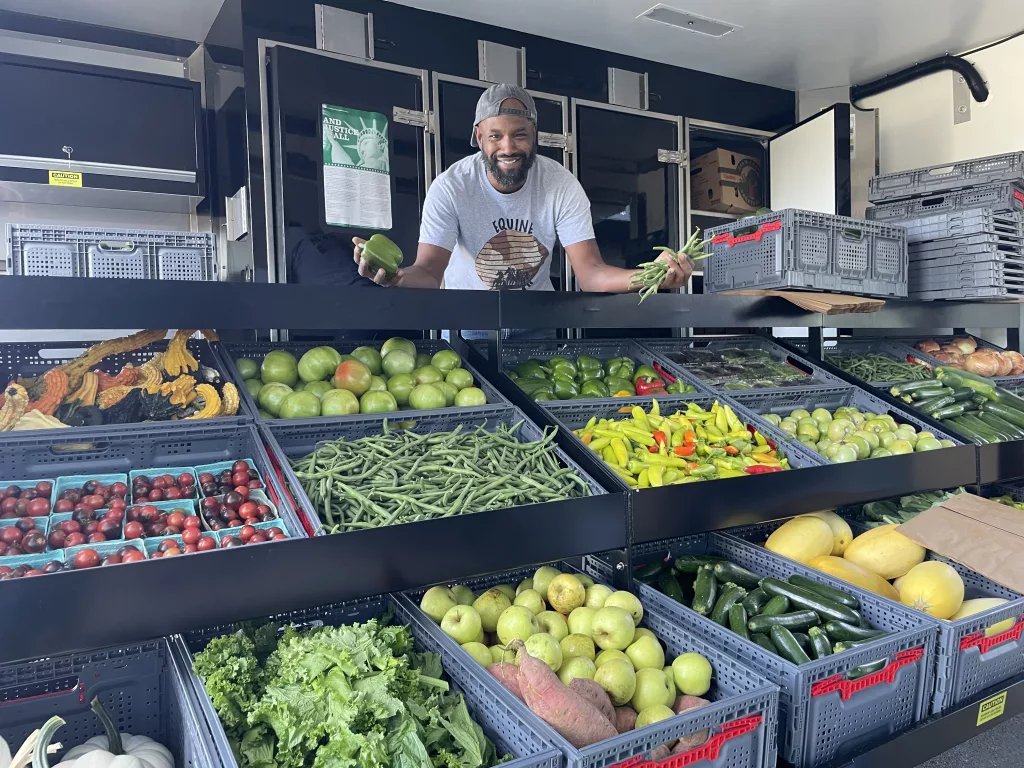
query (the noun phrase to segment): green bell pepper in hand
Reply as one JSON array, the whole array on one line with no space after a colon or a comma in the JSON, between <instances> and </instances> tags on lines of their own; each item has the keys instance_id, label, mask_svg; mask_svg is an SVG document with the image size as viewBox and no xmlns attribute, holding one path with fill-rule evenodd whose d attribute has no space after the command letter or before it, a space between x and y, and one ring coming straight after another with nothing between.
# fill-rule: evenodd
<instances>
[{"instance_id":1,"label":"green bell pepper in hand","mask_svg":"<svg viewBox=\"0 0 1024 768\"><path fill-rule=\"evenodd\" d=\"M375 234L363 245L362 257L375 273L379 270L384 270L388 277L394 277L403 260L403 255L401 250L396 244L383 234Z\"/></svg>"}]
</instances>

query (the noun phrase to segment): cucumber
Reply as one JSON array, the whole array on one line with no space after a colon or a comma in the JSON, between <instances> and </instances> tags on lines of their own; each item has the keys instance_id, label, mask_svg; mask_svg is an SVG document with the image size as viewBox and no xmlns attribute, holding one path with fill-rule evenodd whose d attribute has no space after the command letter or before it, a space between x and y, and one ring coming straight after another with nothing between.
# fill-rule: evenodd
<instances>
[{"instance_id":1,"label":"cucumber","mask_svg":"<svg viewBox=\"0 0 1024 768\"><path fill-rule=\"evenodd\" d=\"M729 628L736 634L745 639L749 640L750 636L747 626L747 612L742 604L733 604L729 609L728 620L729 618Z\"/></svg>"},{"instance_id":2,"label":"cucumber","mask_svg":"<svg viewBox=\"0 0 1024 768\"><path fill-rule=\"evenodd\" d=\"M812 610L819 614L823 620L833 619L855 623L859 620L859 614L855 611L848 607L829 600L809 590L782 581L774 578L766 578L761 581L761 588L770 595L787 597L793 605L799 608Z\"/></svg>"},{"instance_id":3,"label":"cucumber","mask_svg":"<svg viewBox=\"0 0 1024 768\"><path fill-rule=\"evenodd\" d=\"M742 602L744 608L750 616L758 615L771 598L759 587L749 592Z\"/></svg>"},{"instance_id":4,"label":"cucumber","mask_svg":"<svg viewBox=\"0 0 1024 768\"><path fill-rule=\"evenodd\" d=\"M823 627L823 631L827 633L829 638L835 642L854 641L875 639L886 634L886 632L872 628L869 629L845 622L832 620L826 623Z\"/></svg>"},{"instance_id":5,"label":"cucumber","mask_svg":"<svg viewBox=\"0 0 1024 768\"><path fill-rule=\"evenodd\" d=\"M635 568L633 574L633 578L642 581L649 582L654 580L668 570L669 566L667 562L660 560Z\"/></svg>"},{"instance_id":6,"label":"cucumber","mask_svg":"<svg viewBox=\"0 0 1024 768\"><path fill-rule=\"evenodd\" d=\"M788 577L789 583L812 591L827 599L856 610L860 607L859 600L847 592L821 583L810 578L797 574Z\"/></svg>"},{"instance_id":7,"label":"cucumber","mask_svg":"<svg viewBox=\"0 0 1024 768\"><path fill-rule=\"evenodd\" d=\"M747 593L745 589L733 583L727 583L719 593L719 597L712 611L711 619L722 626L727 626L729 619L729 609L734 605L745 597Z\"/></svg>"},{"instance_id":8,"label":"cucumber","mask_svg":"<svg viewBox=\"0 0 1024 768\"><path fill-rule=\"evenodd\" d=\"M789 629L782 626L776 625L771 627L770 636L772 642L781 656L794 664L798 665L805 664L810 662L810 658L799 645Z\"/></svg>"},{"instance_id":9,"label":"cucumber","mask_svg":"<svg viewBox=\"0 0 1024 768\"><path fill-rule=\"evenodd\" d=\"M722 561L722 558L704 555L681 555L676 557L673 564L676 571L683 573L698 573L701 567L705 565L712 565Z\"/></svg>"},{"instance_id":10,"label":"cucumber","mask_svg":"<svg viewBox=\"0 0 1024 768\"><path fill-rule=\"evenodd\" d=\"M778 650L768 635L758 633L750 635L751 640L765 650L773 654L778 655Z\"/></svg>"},{"instance_id":11,"label":"cucumber","mask_svg":"<svg viewBox=\"0 0 1024 768\"><path fill-rule=\"evenodd\" d=\"M815 659L820 659L833 654L832 647L830 637L822 627L811 627L809 630L809 635L812 646L812 654Z\"/></svg>"},{"instance_id":12,"label":"cucumber","mask_svg":"<svg viewBox=\"0 0 1024 768\"><path fill-rule=\"evenodd\" d=\"M897 384L890 388L891 395L898 397L918 390L941 389L947 386L945 382L934 379L926 379Z\"/></svg>"},{"instance_id":13,"label":"cucumber","mask_svg":"<svg viewBox=\"0 0 1024 768\"><path fill-rule=\"evenodd\" d=\"M771 597L771 598L758 615L761 616L770 616L782 614L788 611L790 606L789 599L783 596Z\"/></svg>"},{"instance_id":14,"label":"cucumber","mask_svg":"<svg viewBox=\"0 0 1024 768\"><path fill-rule=\"evenodd\" d=\"M691 607L698 613L704 616L710 616L715 604L717 592L717 583L711 566L703 565L698 572L694 584L694 597Z\"/></svg>"},{"instance_id":15,"label":"cucumber","mask_svg":"<svg viewBox=\"0 0 1024 768\"><path fill-rule=\"evenodd\" d=\"M861 640L859 641L844 641L837 643L833 646L833 650L836 654L868 644L875 640Z\"/></svg>"},{"instance_id":16,"label":"cucumber","mask_svg":"<svg viewBox=\"0 0 1024 768\"><path fill-rule=\"evenodd\" d=\"M883 659L856 667L850 670L847 674L847 679L853 681L874 673L884 669L887 664L887 659Z\"/></svg>"},{"instance_id":17,"label":"cucumber","mask_svg":"<svg viewBox=\"0 0 1024 768\"><path fill-rule=\"evenodd\" d=\"M982 411L986 411L994 414L1016 426L1020 427L1024 427L1024 413L1018 411L1013 408L997 402L987 402L982 407Z\"/></svg>"},{"instance_id":18,"label":"cucumber","mask_svg":"<svg viewBox=\"0 0 1024 768\"><path fill-rule=\"evenodd\" d=\"M792 633L794 638L803 650L810 655L812 651L810 635L800 632L794 631Z\"/></svg>"},{"instance_id":19,"label":"cucumber","mask_svg":"<svg viewBox=\"0 0 1024 768\"><path fill-rule=\"evenodd\" d=\"M758 588L761 577L747 570L728 561L724 561L716 564L714 567L714 572L717 579L723 583L732 583L740 586L746 589L751 590Z\"/></svg>"},{"instance_id":20,"label":"cucumber","mask_svg":"<svg viewBox=\"0 0 1024 768\"><path fill-rule=\"evenodd\" d=\"M658 580L658 588L662 593L678 602L685 602L685 596L682 587L676 577L669 573L663 573Z\"/></svg>"},{"instance_id":21,"label":"cucumber","mask_svg":"<svg viewBox=\"0 0 1024 768\"><path fill-rule=\"evenodd\" d=\"M1024 439L1024 430L983 407L978 416L981 420L996 429L1000 430L1005 434L1009 434L1011 440L1017 440Z\"/></svg>"},{"instance_id":22,"label":"cucumber","mask_svg":"<svg viewBox=\"0 0 1024 768\"><path fill-rule=\"evenodd\" d=\"M751 633L768 633L773 626L782 626L792 630L801 630L820 624L820 619L817 613L809 609L805 609L793 612L767 616L763 615L755 616L748 621L748 628Z\"/></svg>"}]
</instances>

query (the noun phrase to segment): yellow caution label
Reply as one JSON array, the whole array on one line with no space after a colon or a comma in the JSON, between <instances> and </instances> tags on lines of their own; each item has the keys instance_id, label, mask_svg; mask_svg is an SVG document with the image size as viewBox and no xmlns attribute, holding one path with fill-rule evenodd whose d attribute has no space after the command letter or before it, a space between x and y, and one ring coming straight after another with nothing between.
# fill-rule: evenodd
<instances>
[{"instance_id":1,"label":"yellow caution label","mask_svg":"<svg viewBox=\"0 0 1024 768\"><path fill-rule=\"evenodd\" d=\"M977 722L978 727L997 718L1004 714L1007 697L1007 692L1004 692L994 697L980 703L979 708Z\"/></svg>"},{"instance_id":2,"label":"yellow caution label","mask_svg":"<svg viewBox=\"0 0 1024 768\"><path fill-rule=\"evenodd\" d=\"M78 172L62 171L49 170L49 185L68 187L76 187L80 188L83 186L82 179L82 174Z\"/></svg>"}]
</instances>

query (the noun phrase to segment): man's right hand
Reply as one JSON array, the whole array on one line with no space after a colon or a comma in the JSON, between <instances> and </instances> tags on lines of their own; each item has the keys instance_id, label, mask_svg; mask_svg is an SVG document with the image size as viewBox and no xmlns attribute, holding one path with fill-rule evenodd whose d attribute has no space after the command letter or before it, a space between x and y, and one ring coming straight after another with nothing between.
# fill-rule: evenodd
<instances>
[{"instance_id":1,"label":"man's right hand","mask_svg":"<svg viewBox=\"0 0 1024 768\"><path fill-rule=\"evenodd\" d=\"M404 271L400 268L394 277L389 277L384 269L378 269L375 274L370 264L362 257L364 246L367 240L357 237L353 237L354 253L354 260L358 267L358 273L363 277L371 280L377 284L386 287L395 287L400 281Z\"/></svg>"}]
</instances>

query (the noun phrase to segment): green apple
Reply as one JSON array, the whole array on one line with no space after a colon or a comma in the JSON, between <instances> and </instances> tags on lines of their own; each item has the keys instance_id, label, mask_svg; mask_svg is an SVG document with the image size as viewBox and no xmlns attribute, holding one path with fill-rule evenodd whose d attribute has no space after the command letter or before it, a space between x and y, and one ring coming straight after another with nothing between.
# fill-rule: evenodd
<instances>
[{"instance_id":1,"label":"green apple","mask_svg":"<svg viewBox=\"0 0 1024 768\"><path fill-rule=\"evenodd\" d=\"M595 609L598 609L604 606L605 600L614 592L611 588L602 584L594 584L586 589L586 594L584 602L584 606Z\"/></svg>"},{"instance_id":2,"label":"green apple","mask_svg":"<svg viewBox=\"0 0 1024 768\"><path fill-rule=\"evenodd\" d=\"M488 648L491 656L491 663L498 663L504 661L512 662L514 658L514 653L499 645L493 645Z\"/></svg>"},{"instance_id":3,"label":"green apple","mask_svg":"<svg viewBox=\"0 0 1024 768\"><path fill-rule=\"evenodd\" d=\"M638 598L630 592L624 591L616 591L606 599L603 607L619 607L631 614L635 625L640 623L644 613L642 604Z\"/></svg>"},{"instance_id":4,"label":"green apple","mask_svg":"<svg viewBox=\"0 0 1024 768\"><path fill-rule=\"evenodd\" d=\"M483 667L489 666L492 662L491 652L486 645L479 642L469 642L460 646Z\"/></svg>"},{"instance_id":5,"label":"green apple","mask_svg":"<svg viewBox=\"0 0 1024 768\"><path fill-rule=\"evenodd\" d=\"M447 611L459 603L458 599L451 589L445 586L435 586L427 590L421 599L420 608L425 613L436 623L440 623Z\"/></svg>"},{"instance_id":6,"label":"green apple","mask_svg":"<svg viewBox=\"0 0 1024 768\"><path fill-rule=\"evenodd\" d=\"M649 637L657 640L656 635L650 630L646 628L642 627L637 627L634 632L633 641L631 642L635 643L643 637Z\"/></svg>"},{"instance_id":7,"label":"green apple","mask_svg":"<svg viewBox=\"0 0 1024 768\"><path fill-rule=\"evenodd\" d=\"M481 625L481 617L472 606L456 605L446 612L441 622L441 629L460 645L472 642L476 642L482 630Z\"/></svg>"},{"instance_id":8,"label":"green apple","mask_svg":"<svg viewBox=\"0 0 1024 768\"><path fill-rule=\"evenodd\" d=\"M692 696L702 696L709 690L712 673L712 667L709 661L703 656L697 653L687 653L679 656L672 662L672 668L675 684L680 693Z\"/></svg>"},{"instance_id":9,"label":"green apple","mask_svg":"<svg viewBox=\"0 0 1024 768\"><path fill-rule=\"evenodd\" d=\"M558 676L560 680L564 685L568 686L574 678L583 678L593 680L597 670L594 662L587 658L579 657L564 658L563 654L563 661L561 666L558 671Z\"/></svg>"},{"instance_id":10,"label":"green apple","mask_svg":"<svg viewBox=\"0 0 1024 768\"><path fill-rule=\"evenodd\" d=\"M516 588L516 595L520 594L524 590L533 590L533 578L528 578L523 580L522 580Z\"/></svg>"},{"instance_id":11,"label":"green apple","mask_svg":"<svg viewBox=\"0 0 1024 768\"><path fill-rule=\"evenodd\" d=\"M510 601L513 601L516 596L516 591L510 584L505 583L496 585L493 589L497 589L503 593L508 597Z\"/></svg>"},{"instance_id":12,"label":"green apple","mask_svg":"<svg viewBox=\"0 0 1024 768\"><path fill-rule=\"evenodd\" d=\"M664 706L670 692L666 676L662 668L644 668L636 671L636 687L630 703L634 710L639 712L653 705L660 705Z\"/></svg>"},{"instance_id":13,"label":"green apple","mask_svg":"<svg viewBox=\"0 0 1024 768\"><path fill-rule=\"evenodd\" d=\"M599 652L595 659L595 665L599 668L604 664L613 659L621 659L629 662L632 667L632 664L623 651L613 649L610 649Z\"/></svg>"},{"instance_id":14,"label":"green apple","mask_svg":"<svg viewBox=\"0 0 1024 768\"><path fill-rule=\"evenodd\" d=\"M532 589L526 589L515 596L514 604L524 606L528 608L536 615L542 612L546 609L545 603L539 593Z\"/></svg>"},{"instance_id":15,"label":"green apple","mask_svg":"<svg viewBox=\"0 0 1024 768\"><path fill-rule=\"evenodd\" d=\"M565 617L558 613L553 611L543 611L535 615L536 621L542 631L552 635L556 640L560 640L568 636L569 630L567 622Z\"/></svg>"},{"instance_id":16,"label":"green apple","mask_svg":"<svg viewBox=\"0 0 1024 768\"><path fill-rule=\"evenodd\" d=\"M592 618L591 627L591 635L596 645L603 650L610 649L624 650L631 644L635 629L635 625L631 614L619 606L606 606L597 610Z\"/></svg>"},{"instance_id":17,"label":"green apple","mask_svg":"<svg viewBox=\"0 0 1024 768\"><path fill-rule=\"evenodd\" d=\"M511 606L501 613L497 623L497 632L499 640L502 645L507 646L514 640L518 639L524 641L541 630L532 612L527 608L520 606Z\"/></svg>"},{"instance_id":18,"label":"green apple","mask_svg":"<svg viewBox=\"0 0 1024 768\"><path fill-rule=\"evenodd\" d=\"M474 641L475 642L487 645L487 634L481 629Z\"/></svg>"},{"instance_id":19,"label":"green apple","mask_svg":"<svg viewBox=\"0 0 1024 768\"><path fill-rule=\"evenodd\" d=\"M560 571L553 567L549 566L544 566L537 569L533 577L533 588L543 596L547 596L548 587L550 583L556 576L560 575Z\"/></svg>"},{"instance_id":20,"label":"green apple","mask_svg":"<svg viewBox=\"0 0 1024 768\"><path fill-rule=\"evenodd\" d=\"M573 609L568 618L568 627L571 634L580 634L588 636L592 636L592 620L596 610L591 608L583 607Z\"/></svg>"},{"instance_id":21,"label":"green apple","mask_svg":"<svg viewBox=\"0 0 1024 768\"><path fill-rule=\"evenodd\" d=\"M597 667L594 679L608 694L614 706L623 706L632 699L636 689L636 674L631 664L628 659L609 659L604 664Z\"/></svg>"},{"instance_id":22,"label":"green apple","mask_svg":"<svg viewBox=\"0 0 1024 768\"><path fill-rule=\"evenodd\" d=\"M507 595L496 589L489 589L475 599L472 605L480 616L484 630L490 632L495 631L498 625L499 618L505 610L509 608L512 604Z\"/></svg>"},{"instance_id":23,"label":"green apple","mask_svg":"<svg viewBox=\"0 0 1024 768\"><path fill-rule=\"evenodd\" d=\"M676 716L671 708L662 704L656 704L639 711L637 718L635 728L638 729L670 718Z\"/></svg>"},{"instance_id":24,"label":"green apple","mask_svg":"<svg viewBox=\"0 0 1024 768\"><path fill-rule=\"evenodd\" d=\"M557 612L567 616L576 608L583 606L586 590L577 578L570 574L560 574L552 579L548 586L546 594L548 604Z\"/></svg>"},{"instance_id":25,"label":"green apple","mask_svg":"<svg viewBox=\"0 0 1024 768\"><path fill-rule=\"evenodd\" d=\"M674 673L670 664L662 668L668 683L668 687L670 691L670 696L666 701L666 705L671 707L673 706L677 696L677 691L674 680Z\"/></svg>"},{"instance_id":26,"label":"green apple","mask_svg":"<svg viewBox=\"0 0 1024 768\"><path fill-rule=\"evenodd\" d=\"M665 664L665 658L663 648L658 640L650 637L641 637L626 648L625 652L636 670L649 669L663 670Z\"/></svg>"},{"instance_id":27,"label":"green apple","mask_svg":"<svg viewBox=\"0 0 1024 768\"><path fill-rule=\"evenodd\" d=\"M468 587L464 585L457 585L450 588L452 592L455 596L458 604L467 605L472 605L475 599L473 591Z\"/></svg>"},{"instance_id":28,"label":"green apple","mask_svg":"<svg viewBox=\"0 0 1024 768\"><path fill-rule=\"evenodd\" d=\"M562 656L558 641L549 634L545 633L535 633L525 640L526 651L529 655L542 661L550 667L556 673L562 665Z\"/></svg>"},{"instance_id":29,"label":"green apple","mask_svg":"<svg viewBox=\"0 0 1024 768\"><path fill-rule=\"evenodd\" d=\"M571 634L560 640L560 647L563 655L563 659L578 657L586 658L592 661L595 659L595 647L593 641L589 636L578 634Z\"/></svg>"},{"instance_id":30,"label":"green apple","mask_svg":"<svg viewBox=\"0 0 1024 768\"><path fill-rule=\"evenodd\" d=\"M577 573L579 574L575 574L576 577L584 587L586 589L588 589L595 584L592 578L582 573Z\"/></svg>"}]
</instances>

